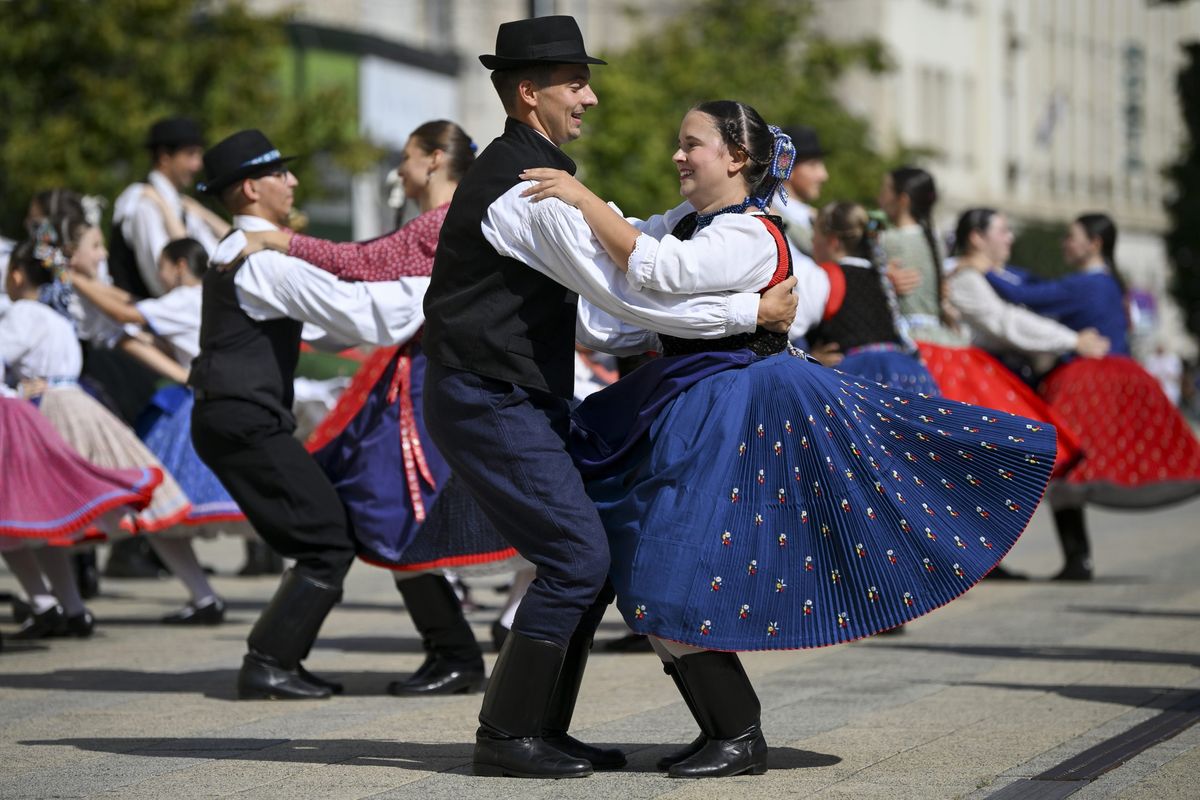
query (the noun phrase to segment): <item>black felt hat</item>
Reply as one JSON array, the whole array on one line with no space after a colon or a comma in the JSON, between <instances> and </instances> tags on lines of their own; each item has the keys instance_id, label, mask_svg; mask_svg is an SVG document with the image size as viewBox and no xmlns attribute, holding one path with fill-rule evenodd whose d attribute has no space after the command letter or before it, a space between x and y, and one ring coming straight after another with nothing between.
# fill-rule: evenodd
<instances>
[{"instance_id":1,"label":"black felt hat","mask_svg":"<svg viewBox=\"0 0 1200 800\"><path fill-rule=\"evenodd\" d=\"M494 55L479 55L479 61L490 70L504 70L535 64L591 64L606 65L605 61L589 56L585 51L583 38L575 19L571 16L559 15L525 19L501 24L498 30Z\"/></svg>"},{"instance_id":2,"label":"black felt hat","mask_svg":"<svg viewBox=\"0 0 1200 800\"><path fill-rule=\"evenodd\" d=\"M159 120L151 126L146 142L146 147L152 150L159 147L176 148L191 146L205 147L206 143L201 127L193 120L185 117L172 117Z\"/></svg>"},{"instance_id":3,"label":"black felt hat","mask_svg":"<svg viewBox=\"0 0 1200 800\"><path fill-rule=\"evenodd\" d=\"M198 190L208 194L216 194L236 181L268 174L276 170L282 165L293 160L294 156L283 157L265 135L257 129L249 129L234 133L205 152L203 158L206 181L197 184Z\"/></svg>"},{"instance_id":4,"label":"black felt hat","mask_svg":"<svg viewBox=\"0 0 1200 800\"><path fill-rule=\"evenodd\" d=\"M783 132L791 138L795 149L795 161L798 162L812 159L823 158L828 152L821 147L816 131L812 128L807 126L798 125L783 128Z\"/></svg>"}]
</instances>

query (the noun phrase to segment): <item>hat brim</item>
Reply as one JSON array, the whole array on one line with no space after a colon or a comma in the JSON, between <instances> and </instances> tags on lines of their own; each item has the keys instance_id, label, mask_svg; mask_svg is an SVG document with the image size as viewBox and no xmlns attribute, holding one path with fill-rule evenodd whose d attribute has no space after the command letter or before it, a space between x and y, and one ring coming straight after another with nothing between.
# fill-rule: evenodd
<instances>
[{"instance_id":1,"label":"hat brim","mask_svg":"<svg viewBox=\"0 0 1200 800\"><path fill-rule=\"evenodd\" d=\"M493 55L479 55L479 60L484 67L493 71L519 68L529 66L550 66L560 64L584 64L607 65L606 61L586 55L574 56L558 56L541 59L520 59L510 58Z\"/></svg>"},{"instance_id":2,"label":"hat brim","mask_svg":"<svg viewBox=\"0 0 1200 800\"><path fill-rule=\"evenodd\" d=\"M220 176L215 181L197 182L196 189L201 193L211 195L217 195L224 189L236 182L250 178L259 177L270 173L279 166L296 160L299 156L285 156L271 161L242 168L226 175Z\"/></svg>"}]
</instances>

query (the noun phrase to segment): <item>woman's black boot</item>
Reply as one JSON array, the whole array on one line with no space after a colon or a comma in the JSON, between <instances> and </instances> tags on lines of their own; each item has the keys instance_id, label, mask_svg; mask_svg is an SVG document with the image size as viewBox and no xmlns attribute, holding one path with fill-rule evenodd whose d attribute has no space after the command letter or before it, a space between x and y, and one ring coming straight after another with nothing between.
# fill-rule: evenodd
<instances>
[{"instance_id":1,"label":"woman's black boot","mask_svg":"<svg viewBox=\"0 0 1200 800\"><path fill-rule=\"evenodd\" d=\"M1054 576L1052 580L1069 581L1091 581L1093 577L1093 565L1091 557L1090 544L1087 535L1083 507L1054 510L1054 517L1058 534L1064 555L1065 563L1061 571Z\"/></svg>"},{"instance_id":2,"label":"woman's black boot","mask_svg":"<svg viewBox=\"0 0 1200 800\"><path fill-rule=\"evenodd\" d=\"M311 648L324 620L341 595L340 588L324 584L310 577L288 570L273 598L257 621L248 638L249 651L246 655L238 679L238 699L326 699L332 692L330 685L308 674L299 664Z\"/></svg>"},{"instance_id":3,"label":"woman's black boot","mask_svg":"<svg viewBox=\"0 0 1200 800\"><path fill-rule=\"evenodd\" d=\"M693 717L701 728L700 734L688 745L660 759L656 765L658 770L665 772L673 765L685 760L699 752L707 742L709 737L703 727L704 723L699 714L686 686L680 676L676 665L672 662L663 664L664 672L671 677Z\"/></svg>"},{"instance_id":4,"label":"woman's black boot","mask_svg":"<svg viewBox=\"0 0 1200 800\"><path fill-rule=\"evenodd\" d=\"M541 737L546 707L555 688L564 658L564 649L552 642L530 638L515 630L510 632L496 661L481 708L473 761L474 775L495 777L556 778L583 777L593 773L592 764L585 759L569 756L548 743Z\"/></svg>"},{"instance_id":5,"label":"woman's black boot","mask_svg":"<svg viewBox=\"0 0 1200 800\"><path fill-rule=\"evenodd\" d=\"M397 582L397 586L415 626L421 634L426 655L424 663L409 678L391 682L386 690L393 695L406 696L470 693L481 691L485 681L485 669L481 650L464 616L461 603L449 581L443 575L429 573Z\"/></svg>"},{"instance_id":6,"label":"woman's black boot","mask_svg":"<svg viewBox=\"0 0 1200 800\"><path fill-rule=\"evenodd\" d=\"M669 777L691 778L724 777L743 774L759 775L766 772L768 747L760 726L761 707L753 688L736 654L712 651L706 651L681 657L675 661L679 675L695 705L695 712L703 730L709 733L709 739L695 754L671 766L668 771Z\"/></svg>"}]
</instances>

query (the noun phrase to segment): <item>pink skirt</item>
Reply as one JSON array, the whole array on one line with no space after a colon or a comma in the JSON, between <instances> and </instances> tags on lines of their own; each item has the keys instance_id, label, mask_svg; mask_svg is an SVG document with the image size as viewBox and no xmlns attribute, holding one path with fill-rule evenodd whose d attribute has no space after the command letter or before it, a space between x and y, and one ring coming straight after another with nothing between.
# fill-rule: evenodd
<instances>
[{"instance_id":1,"label":"pink skirt","mask_svg":"<svg viewBox=\"0 0 1200 800\"><path fill-rule=\"evenodd\" d=\"M154 468L162 471L162 482L155 488L150 504L144 509L121 523L126 533L152 533L164 530L181 523L191 510L191 503L174 479L131 429L83 391L74 386L50 388L41 398L40 410L67 443L93 464L110 469Z\"/></svg>"},{"instance_id":2,"label":"pink skirt","mask_svg":"<svg viewBox=\"0 0 1200 800\"><path fill-rule=\"evenodd\" d=\"M68 444L43 415L28 401L0 397L0 449L3 477L0 481L0 539L9 538L8 548L17 542L68 545L83 540L89 527L101 519L117 517L146 508L163 478L162 471L153 466L119 469L103 468L86 460Z\"/></svg>"}]
</instances>

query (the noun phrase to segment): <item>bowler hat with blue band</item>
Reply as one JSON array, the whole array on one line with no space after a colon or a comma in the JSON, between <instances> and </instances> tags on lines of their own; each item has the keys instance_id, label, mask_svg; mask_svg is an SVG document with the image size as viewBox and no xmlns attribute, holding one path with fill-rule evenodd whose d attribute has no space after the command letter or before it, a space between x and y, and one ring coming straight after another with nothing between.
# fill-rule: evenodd
<instances>
[{"instance_id":1,"label":"bowler hat with blue band","mask_svg":"<svg viewBox=\"0 0 1200 800\"><path fill-rule=\"evenodd\" d=\"M206 181L197 184L197 190L212 195L219 194L222 190L240 180L264 176L276 171L283 165L293 160L295 156L282 157L279 151L262 132L256 129L249 129L234 133L205 152L203 158Z\"/></svg>"},{"instance_id":2,"label":"bowler hat with blue band","mask_svg":"<svg viewBox=\"0 0 1200 800\"><path fill-rule=\"evenodd\" d=\"M488 70L502 70L541 64L588 64L607 65L605 61L592 57L586 53L582 35L575 19L571 16L559 15L525 19L501 24L498 30L494 55L480 55L479 60Z\"/></svg>"}]
</instances>

